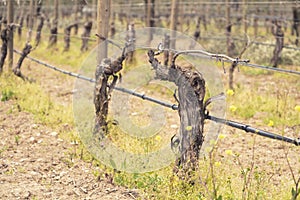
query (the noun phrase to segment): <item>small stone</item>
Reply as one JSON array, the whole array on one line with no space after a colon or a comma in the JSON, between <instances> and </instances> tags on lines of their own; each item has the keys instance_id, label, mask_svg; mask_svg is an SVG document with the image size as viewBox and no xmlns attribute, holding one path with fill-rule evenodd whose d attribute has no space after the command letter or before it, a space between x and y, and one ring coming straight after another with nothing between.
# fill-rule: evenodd
<instances>
[{"instance_id":1,"label":"small stone","mask_svg":"<svg viewBox=\"0 0 300 200\"><path fill-rule=\"evenodd\" d=\"M73 195L74 192L71 190L69 190L65 193L69 196Z\"/></svg>"},{"instance_id":2,"label":"small stone","mask_svg":"<svg viewBox=\"0 0 300 200\"><path fill-rule=\"evenodd\" d=\"M37 124L33 124L32 123L31 128L35 129L39 127L38 126Z\"/></svg>"},{"instance_id":3,"label":"small stone","mask_svg":"<svg viewBox=\"0 0 300 200\"><path fill-rule=\"evenodd\" d=\"M29 138L29 142L32 143L36 143L37 141L33 136Z\"/></svg>"},{"instance_id":4,"label":"small stone","mask_svg":"<svg viewBox=\"0 0 300 200\"><path fill-rule=\"evenodd\" d=\"M51 132L50 135L54 137L57 137L58 135L58 133L56 132Z\"/></svg>"}]
</instances>

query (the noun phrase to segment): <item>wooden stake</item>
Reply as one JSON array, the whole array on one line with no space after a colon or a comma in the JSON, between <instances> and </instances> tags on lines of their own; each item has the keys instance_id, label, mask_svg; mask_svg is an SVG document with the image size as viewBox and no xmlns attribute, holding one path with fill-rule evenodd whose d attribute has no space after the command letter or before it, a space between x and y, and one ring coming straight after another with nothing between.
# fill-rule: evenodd
<instances>
[{"instance_id":1,"label":"wooden stake","mask_svg":"<svg viewBox=\"0 0 300 200\"><path fill-rule=\"evenodd\" d=\"M176 36L176 32L174 31L176 31L177 19L177 0L172 0L171 8L170 25L170 29L172 30L170 38L170 47L171 49L175 49L176 43L176 39L175 41ZM169 56L169 60L172 60L174 53L171 51L170 50Z\"/></svg>"},{"instance_id":2,"label":"wooden stake","mask_svg":"<svg viewBox=\"0 0 300 200\"><path fill-rule=\"evenodd\" d=\"M243 17L244 31L246 35L247 33L248 28L247 17L247 3L246 5L247 1L248 0L243 0Z\"/></svg>"},{"instance_id":3,"label":"wooden stake","mask_svg":"<svg viewBox=\"0 0 300 200\"><path fill-rule=\"evenodd\" d=\"M110 9L111 1L109 0L98 0L97 11L97 34L102 37L98 37L98 44L104 41L107 37L108 39L109 25L110 13ZM107 43L105 42L99 46L98 52L99 50L98 57L98 62L100 65L100 61L101 63L102 59L107 58Z\"/></svg>"},{"instance_id":4,"label":"wooden stake","mask_svg":"<svg viewBox=\"0 0 300 200\"><path fill-rule=\"evenodd\" d=\"M9 0L7 3L7 17L8 35L8 63L9 69L12 69L13 65L13 28L12 24L14 19L14 2L13 0Z\"/></svg>"}]
</instances>

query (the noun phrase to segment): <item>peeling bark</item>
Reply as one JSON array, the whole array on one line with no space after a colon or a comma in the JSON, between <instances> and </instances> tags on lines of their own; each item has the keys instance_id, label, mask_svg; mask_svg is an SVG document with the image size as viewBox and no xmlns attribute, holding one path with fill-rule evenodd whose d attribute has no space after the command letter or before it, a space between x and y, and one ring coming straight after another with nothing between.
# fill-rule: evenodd
<instances>
[{"instance_id":1,"label":"peeling bark","mask_svg":"<svg viewBox=\"0 0 300 200\"><path fill-rule=\"evenodd\" d=\"M154 53L151 49L148 53L149 61L156 73L156 79L168 81L175 83L178 88L178 95L177 99L179 104L179 108L178 112L180 117L180 129L179 144L178 148L180 155L177 161L177 166L182 166L184 171L189 170L193 170L197 165L197 161L199 157L199 152L202 145L204 139L203 135L204 119L205 119L204 112L204 102L203 102L205 94L205 81L202 76L201 73L191 68L183 68L179 66L171 66L171 68L161 65L158 61L154 56Z\"/></svg>"}]
</instances>

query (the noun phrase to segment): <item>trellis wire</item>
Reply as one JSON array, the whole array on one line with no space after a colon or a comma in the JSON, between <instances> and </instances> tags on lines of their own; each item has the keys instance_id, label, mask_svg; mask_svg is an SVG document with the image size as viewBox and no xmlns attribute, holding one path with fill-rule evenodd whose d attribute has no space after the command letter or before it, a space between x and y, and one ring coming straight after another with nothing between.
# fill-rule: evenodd
<instances>
[{"instance_id":1,"label":"trellis wire","mask_svg":"<svg viewBox=\"0 0 300 200\"><path fill-rule=\"evenodd\" d=\"M200 37L200 41L201 39L208 40L224 40L224 41L228 38L224 37L211 37L204 36ZM256 45L270 46L274 46L275 48L276 44L260 42L258 41L252 41L250 42ZM296 47L289 46L283 45L283 48L290 49L298 51L300 51L300 48ZM247 40L240 38L234 37L230 38L237 41L244 41L246 42ZM282 37L271 36L276 38L280 38Z\"/></svg>"},{"instance_id":2,"label":"trellis wire","mask_svg":"<svg viewBox=\"0 0 300 200\"><path fill-rule=\"evenodd\" d=\"M64 70L49 64L34 58L29 56L26 56L26 58L39 64L51 69L67 75L78 78L79 79L83 80L93 83L97 82L95 80L95 79L84 76L83 75L68 71ZM141 94L129 89L124 88L120 87L115 87L114 89L140 98L159 104L163 106L171 108L174 110L178 109L178 106L175 104L172 105L155 99L147 96L145 94ZM14 50L14 52L21 55L23 53L19 51L17 51L19 50Z\"/></svg>"},{"instance_id":3,"label":"trellis wire","mask_svg":"<svg viewBox=\"0 0 300 200\"><path fill-rule=\"evenodd\" d=\"M206 119L219 123L223 124L239 129L259 135L273 139L280 140L286 142L291 143L297 146L300 146L300 139L296 139L280 135L266 131L251 127L251 126L237 122L216 117L210 115L206 115ZM114 89L118 91L126 93L140 98L160 105L174 110L178 110L179 106L175 104L173 104L166 102L147 96L144 94L138 93L132 90L126 89L128 88L115 87ZM94 83L96 82L95 79L89 78L79 74L64 70L49 64L28 56L26 58L33 61L37 63L45 66L49 68L67 75L75 77L89 82ZM21 54L21 52L14 50L15 53Z\"/></svg>"},{"instance_id":4,"label":"trellis wire","mask_svg":"<svg viewBox=\"0 0 300 200\"><path fill-rule=\"evenodd\" d=\"M258 129L252 127L248 125L233 121L215 117L210 115L206 115L206 119L219 123L220 123L249 132L266 137L282 141L289 143L291 143L297 146L300 146L300 139L296 139L276 134ZM171 104L145 95L145 94L138 93L128 89L119 87L115 87L114 89L140 98L160 105L166 107L170 108L174 110L178 110L179 106L175 104ZM26 58L31 60L37 63L45 66L56 71L90 82L95 83L95 79L89 78L79 74L64 70L31 57L27 56ZM19 51L15 50L13 51L18 54L23 54ZM230 59L228 59L228 61L233 61Z\"/></svg>"},{"instance_id":5,"label":"trellis wire","mask_svg":"<svg viewBox=\"0 0 300 200\"><path fill-rule=\"evenodd\" d=\"M227 63L231 63L236 62L237 64L237 65L250 67L255 68L257 68L272 71L287 73L298 75L300 75L300 71L291 70L287 69L270 67L271 66L266 66L262 65L254 64L249 63L249 60L241 60L237 58L232 58L222 54L214 54L201 50L185 50L187 51L177 52L176 53L174 57L176 60L176 57L180 54L188 54L192 55L197 54L203 54L201 55L196 55L198 56L207 59L212 59L212 60L216 59L217 61L221 61L222 63L226 62Z\"/></svg>"}]
</instances>

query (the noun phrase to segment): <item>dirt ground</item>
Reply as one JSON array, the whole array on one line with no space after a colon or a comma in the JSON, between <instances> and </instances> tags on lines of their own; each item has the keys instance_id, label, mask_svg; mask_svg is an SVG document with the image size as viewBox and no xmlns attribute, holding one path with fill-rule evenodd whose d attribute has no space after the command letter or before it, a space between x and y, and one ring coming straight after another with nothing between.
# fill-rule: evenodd
<instances>
[{"instance_id":1,"label":"dirt ground","mask_svg":"<svg viewBox=\"0 0 300 200\"><path fill-rule=\"evenodd\" d=\"M109 178L104 178L98 179L93 175L93 171L100 170L90 163L85 162L79 159L70 159L69 151L74 144L59 138L58 133L44 126L35 123L31 114L19 111L18 115L12 114L7 114L13 103L9 101L7 102L1 102L0 111L0 183L0 193L1 199L134 199L138 194L134 191L119 187L112 184Z\"/></svg>"},{"instance_id":2,"label":"dirt ground","mask_svg":"<svg viewBox=\"0 0 300 200\"><path fill-rule=\"evenodd\" d=\"M77 158L70 158L70 152L76 144L66 140L61 139L60 133L47 127L37 123L32 114L23 111L17 112L10 112L14 104L13 100L4 102L0 102L0 199L136 199L138 195L137 191L128 189L114 185L110 176L103 173L101 177L94 176L94 172L101 172L98 167L90 163ZM23 72L30 77L35 77L36 80L55 102L63 104L68 104L72 103L72 94L74 78L63 75L46 69L25 60Z\"/></svg>"}]
</instances>

